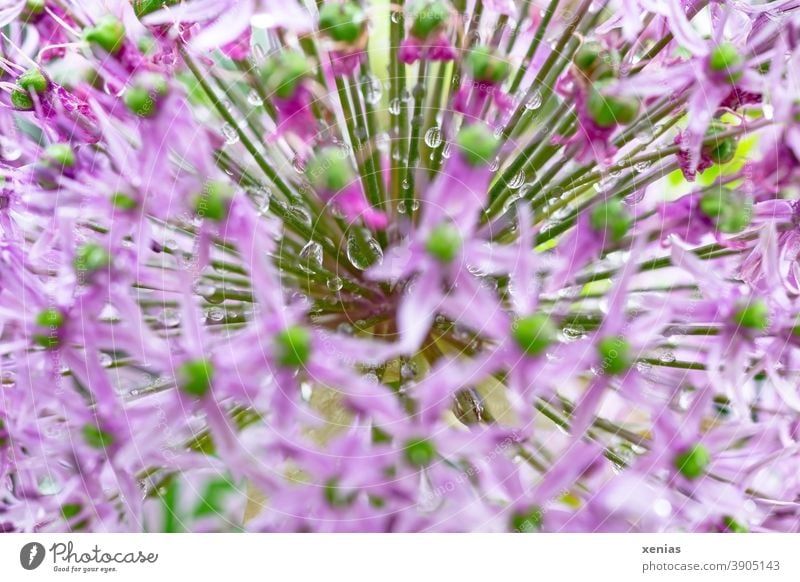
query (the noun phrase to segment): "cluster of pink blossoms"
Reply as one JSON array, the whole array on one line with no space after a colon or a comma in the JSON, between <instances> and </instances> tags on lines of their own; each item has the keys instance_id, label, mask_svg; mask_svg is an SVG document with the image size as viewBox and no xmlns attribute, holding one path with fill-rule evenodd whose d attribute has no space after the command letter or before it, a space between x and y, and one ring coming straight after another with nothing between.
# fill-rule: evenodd
<instances>
[{"instance_id":1,"label":"cluster of pink blossoms","mask_svg":"<svg viewBox=\"0 0 800 582\"><path fill-rule=\"evenodd\" d=\"M6 0L0 17L0 531L441 531L558 532L631 531L756 532L800 530L800 2L789 0L401 0L392 3L342 0Z\"/></svg>"}]
</instances>

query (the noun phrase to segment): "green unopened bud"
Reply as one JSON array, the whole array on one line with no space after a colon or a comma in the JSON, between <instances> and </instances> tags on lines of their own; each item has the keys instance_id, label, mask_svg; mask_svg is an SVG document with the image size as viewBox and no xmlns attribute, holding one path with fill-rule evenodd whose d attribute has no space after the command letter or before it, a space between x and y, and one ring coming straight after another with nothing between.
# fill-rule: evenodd
<instances>
[{"instance_id":1,"label":"green unopened bud","mask_svg":"<svg viewBox=\"0 0 800 582\"><path fill-rule=\"evenodd\" d=\"M543 519L543 510L538 506L532 506L529 510L514 513L511 519L511 531L521 533L529 533L541 530Z\"/></svg>"},{"instance_id":2,"label":"green unopened bud","mask_svg":"<svg viewBox=\"0 0 800 582\"><path fill-rule=\"evenodd\" d=\"M539 313L518 319L514 324L512 330L512 335L520 349L528 355L532 356L536 356L541 354L555 341L557 333L557 329L550 317L544 314Z\"/></svg>"},{"instance_id":3,"label":"green unopened bud","mask_svg":"<svg viewBox=\"0 0 800 582\"><path fill-rule=\"evenodd\" d=\"M700 201L700 209L708 217L714 219L717 228L723 233L734 233L743 230L751 222L752 210L751 205L742 197L727 191L711 192L704 194Z\"/></svg>"},{"instance_id":4,"label":"green unopened bud","mask_svg":"<svg viewBox=\"0 0 800 582\"><path fill-rule=\"evenodd\" d=\"M35 67L29 69L17 79L17 85L26 91L31 92L44 93L47 89L49 85L48 81L39 69Z\"/></svg>"},{"instance_id":5,"label":"green unopened bud","mask_svg":"<svg viewBox=\"0 0 800 582\"><path fill-rule=\"evenodd\" d=\"M737 308L734 314L734 321L738 326L748 329L761 331L766 330L769 326L769 309L766 303L760 299L755 299L744 304Z\"/></svg>"},{"instance_id":6,"label":"green unopened bud","mask_svg":"<svg viewBox=\"0 0 800 582\"><path fill-rule=\"evenodd\" d=\"M449 223L443 223L433 229L426 242L426 250L432 256L443 263L449 263L458 256L462 246L462 238L457 228L453 225Z\"/></svg>"},{"instance_id":7,"label":"green unopened bud","mask_svg":"<svg viewBox=\"0 0 800 582\"><path fill-rule=\"evenodd\" d=\"M122 192L117 192L110 197L110 201L113 206L121 210L125 210L126 211L135 209L138 205L137 201L132 197Z\"/></svg>"},{"instance_id":8,"label":"green unopened bud","mask_svg":"<svg viewBox=\"0 0 800 582\"><path fill-rule=\"evenodd\" d=\"M450 16L450 13L445 3L439 0L429 0L419 6L415 13L410 31L411 35L418 39L426 39L436 32L444 28Z\"/></svg>"},{"instance_id":9,"label":"green unopened bud","mask_svg":"<svg viewBox=\"0 0 800 582\"><path fill-rule=\"evenodd\" d=\"M12 90L10 97L11 103L14 108L21 111L28 111L34 109L34 103L28 92L21 90Z\"/></svg>"},{"instance_id":10,"label":"green unopened bud","mask_svg":"<svg viewBox=\"0 0 800 582\"><path fill-rule=\"evenodd\" d=\"M42 14L44 12L46 4L46 0L27 0L24 7L22 15L28 17Z\"/></svg>"},{"instance_id":11,"label":"green unopened bud","mask_svg":"<svg viewBox=\"0 0 800 582\"><path fill-rule=\"evenodd\" d=\"M133 8L136 16L140 18L168 6L171 6L179 4L181 0L133 0Z\"/></svg>"},{"instance_id":12,"label":"green unopened bud","mask_svg":"<svg viewBox=\"0 0 800 582\"><path fill-rule=\"evenodd\" d=\"M404 452L405 457L409 464L416 467L424 467L431 464L436 455L436 449L431 441L423 439L411 439L405 442Z\"/></svg>"},{"instance_id":13,"label":"green unopened bud","mask_svg":"<svg viewBox=\"0 0 800 582\"><path fill-rule=\"evenodd\" d=\"M360 38L365 29L366 21L366 15L359 5L351 1L339 2L329 2L322 5L319 15L319 27L321 32L338 42L352 44Z\"/></svg>"},{"instance_id":14,"label":"green unopened bud","mask_svg":"<svg viewBox=\"0 0 800 582\"><path fill-rule=\"evenodd\" d=\"M87 31L84 36L85 40L92 44L97 45L110 54L117 54L122 48L125 37L125 29L121 21L114 17L109 15L100 19L95 26Z\"/></svg>"},{"instance_id":15,"label":"green unopened bud","mask_svg":"<svg viewBox=\"0 0 800 582\"><path fill-rule=\"evenodd\" d=\"M716 139L704 145L702 149L702 153L709 158L716 164L725 164L731 161L734 157L737 147L737 140L733 137L725 137ZM724 128L713 128L707 133L708 138L712 138L716 134L721 132Z\"/></svg>"},{"instance_id":16,"label":"green unopened bud","mask_svg":"<svg viewBox=\"0 0 800 582\"><path fill-rule=\"evenodd\" d=\"M74 264L76 271L81 272L95 272L108 266L111 262L111 258L107 250L101 246L95 243L85 243L77 249Z\"/></svg>"},{"instance_id":17,"label":"green unopened bud","mask_svg":"<svg viewBox=\"0 0 800 582\"><path fill-rule=\"evenodd\" d=\"M472 124L460 131L457 137L457 142L462 155L467 163L473 166L482 166L489 165L494 158L499 146L499 140L484 124Z\"/></svg>"},{"instance_id":18,"label":"green unopened bud","mask_svg":"<svg viewBox=\"0 0 800 582\"><path fill-rule=\"evenodd\" d=\"M639 109L639 100L633 97L606 95L602 92L602 88L591 88L587 102L587 111L597 125L605 128L612 127L618 124L623 125L630 124L637 117Z\"/></svg>"},{"instance_id":19,"label":"green unopened bud","mask_svg":"<svg viewBox=\"0 0 800 582\"><path fill-rule=\"evenodd\" d=\"M112 434L102 429L96 425L91 423L84 425L82 432L85 440L91 447L99 449L104 449L111 446L115 440Z\"/></svg>"},{"instance_id":20,"label":"green unopened bud","mask_svg":"<svg viewBox=\"0 0 800 582\"><path fill-rule=\"evenodd\" d=\"M151 117L156 113L158 102L168 93L168 86L166 80L162 75L151 73L139 75L131 87L126 90L123 98L126 105L130 111L141 117Z\"/></svg>"},{"instance_id":21,"label":"green unopened bud","mask_svg":"<svg viewBox=\"0 0 800 582\"><path fill-rule=\"evenodd\" d=\"M331 478L326 482L324 490L324 496L327 503L332 507L345 507L351 505L355 500L358 493L355 491L348 492L339 485L339 480L335 478Z\"/></svg>"},{"instance_id":22,"label":"green unopened bud","mask_svg":"<svg viewBox=\"0 0 800 582\"><path fill-rule=\"evenodd\" d=\"M710 454L707 448L703 444L698 444L691 447L675 456L674 461L674 466L682 475L688 479L695 479L703 475L711 460Z\"/></svg>"},{"instance_id":23,"label":"green unopened bud","mask_svg":"<svg viewBox=\"0 0 800 582\"><path fill-rule=\"evenodd\" d=\"M60 310L53 308L49 308L40 312L35 319L36 326L40 329L32 336L34 342L38 345L47 349L54 349L60 346L59 330L63 326L65 319L63 314Z\"/></svg>"},{"instance_id":24,"label":"green unopened bud","mask_svg":"<svg viewBox=\"0 0 800 582\"><path fill-rule=\"evenodd\" d=\"M740 523L734 518L731 516L723 516L723 524L725 528L728 532L735 533L748 533L749 529L744 525Z\"/></svg>"},{"instance_id":25,"label":"green unopened bud","mask_svg":"<svg viewBox=\"0 0 800 582\"><path fill-rule=\"evenodd\" d=\"M577 68L583 72L590 77L592 73L603 60L603 56L606 51L600 43L590 41L583 44L577 51L573 60Z\"/></svg>"},{"instance_id":26,"label":"green unopened bud","mask_svg":"<svg viewBox=\"0 0 800 582\"><path fill-rule=\"evenodd\" d=\"M182 364L178 370L177 378L179 388L186 394L192 397L201 398L205 396L210 390L214 374L214 368L212 363L206 359L189 360Z\"/></svg>"},{"instance_id":27,"label":"green unopened bud","mask_svg":"<svg viewBox=\"0 0 800 582\"><path fill-rule=\"evenodd\" d=\"M472 49L467 56L466 61L466 66L472 78L477 81L496 85L501 83L506 79L510 72L511 66L509 62L496 54L492 48L487 46L477 46Z\"/></svg>"},{"instance_id":28,"label":"green unopened bud","mask_svg":"<svg viewBox=\"0 0 800 582\"><path fill-rule=\"evenodd\" d=\"M590 225L595 231L607 233L614 242L618 242L624 238L630 227L632 220L630 215L620 200L616 198L606 201L593 210L590 216Z\"/></svg>"},{"instance_id":29,"label":"green unopened bud","mask_svg":"<svg viewBox=\"0 0 800 582\"><path fill-rule=\"evenodd\" d=\"M742 77L743 72L732 70L737 68L743 63L743 59L734 45L729 42L723 42L716 47L711 53L709 60L709 67L712 71L726 74L726 80L730 83L734 83Z\"/></svg>"},{"instance_id":30,"label":"green unopened bud","mask_svg":"<svg viewBox=\"0 0 800 582\"><path fill-rule=\"evenodd\" d=\"M61 506L61 514L63 519L69 523L71 531L78 531L84 529L88 526L89 522L88 518L80 520L76 523L72 523L74 519L80 515L83 510L83 506L79 503L66 503Z\"/></svg>"},{"instance_id":31,"label":"green unopened bud","mask_svg":"<svg viewBox=\"0 0 800 582\"><path fill-rule=\"evenodd\" d=\"M330 147L324 149L310 160L306 167L305 173L315 188L320 191L327 192L339 192L354 181L354 172L348 160L340 149Z\"/></svg>"},{"instance_id":32,"label":"green unopened bud","mask_svg":"<svg viewBox=\"0 0 800 582\"><path fill-rule=\"evenodd\" d=\"M280 54L266 63L260 72L265 82L268 93L282 99L288 99L294 95L299 84L313 73L313 67L304 54L296 51L287 51Z\"/></svg>"},{"instance_id":33,"label":"green unopened bud","mask_svg":"<svg viewBox=\"0 0 800 582\"><path fill-rule=\"evenodd\" d=\"M198 216L202 218L218 222L224 220L227 216L231 201L234 195L234 189L230 184L220 181L208 181L203 191L197 198L195 204L195 210Z\"/></svg>"},{"instance_id":34,"label":"green unopened bud","mask_svg":"<svg viewBox=\"0 0 800 582\"><path fill-rule=\"evenodd\" d=\"M631 367L633 359L631 353L632 348L629 342L620 336L603 337L598 343L596 347L601 358L601 364L604 372L613 375L625 373Z\"/></svg>"},{"instance_id":35,"label":"green unopened bud","mask_svg":"<svg viewBox=\"0 0 800 582\"><path fill-rule=\"evenodd\" d=\"M285 329L275 337L276 359L280 365L292 368L298 368L304 366L310 358L312 346L312 336L309 330L302 326L294 325Z\"/></svg>"},{"instance_id":36,"label":"green unopened bud","mask_svg":"<svg viewBox=\"0 0 800 582\"><path fill-rule=\"evenodd\" d=\"M54 169L62 170L65 168L70 168L74 166L76 161L75 153L69 144L63 143L55 143L47 147L43 153L42 158L42 162Z\"/></svg>"}]
</instances>

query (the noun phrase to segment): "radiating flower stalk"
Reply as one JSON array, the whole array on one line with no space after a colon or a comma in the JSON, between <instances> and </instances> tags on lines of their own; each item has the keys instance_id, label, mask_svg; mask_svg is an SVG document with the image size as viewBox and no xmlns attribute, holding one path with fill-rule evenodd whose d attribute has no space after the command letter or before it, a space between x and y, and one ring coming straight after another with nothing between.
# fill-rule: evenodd
<instances>
[{"instance_id":1,"label":"radiating flower stalk","mask_svg":"<svg viewBox=\"0 0 800 582\"><path fill-rule=\"evenodd\" d=\"M414 0L384 1L233 0L12 0L1 10L0 241L0 531L498 531L503 532L686 531L700 532L797 531L800 525L800 310L800 190L800 13L794 0Z\"/></svg>"}]
</instances>

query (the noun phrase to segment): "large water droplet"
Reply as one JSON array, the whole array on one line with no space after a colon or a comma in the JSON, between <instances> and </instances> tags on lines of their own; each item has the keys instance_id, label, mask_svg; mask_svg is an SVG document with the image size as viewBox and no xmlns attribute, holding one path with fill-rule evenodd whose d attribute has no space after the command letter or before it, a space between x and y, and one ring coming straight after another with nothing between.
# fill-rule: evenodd
<instances>
[{"instance_id":1,"label":"large water droplet","mask_svg":"<svg viewBox=\"0 0 800 582\"><path fill-rule=\"evenodd\" d=\"M520 171L511 180L508 185L509 189L516 190L520 188L526 181L526 177L524 172Z\"/></svg>"},{"instance_id":2,"label":"large water droplet","mask_svg":"<svg viewBox=\"0 0 800 582\"><path fill-rule=\"evenodd\" d=\"M318 267L322 264L323 256L323 251L322 246L318 242L311 240L303 247L300 253L300 267L305 270L310 271Z\"/></svg>"},{"instance_id":3,"label":"large water droplet","mask_svg":"<svg viewBox=\"0 0 800 582\"><path fill-rule=\"evenodd\" d=\"M237 143L239 140L239 136L236 130L232 125L228 124L224 124L222 128L222 132L225 138L227 144L231 145Z\"/></svg>"},{"instance_id":4,"label":"large water droplet","mask_svg":"<svg viewBox=\"0 0 800 582\"><path fill-rule=\"evenodd\" d=\"M341 290L343 286L343 280L339 277L333 277L327 281L327 287L332 291L337 291Z\"/></svg>"},{"instance_id":5,"label":"large water droplet","mask_svg":"<svg viewBox=\"0 0 800 582\"><path fill-rule=\"evenodd\" d=\"M524 107L528 110L535 110L540 108L542 104L542 96L540 91L536 90L526 102Z\"/></svg>"},{"instance_id":6,"label":"large water droplet","mask_svg":"<svg viewBox=\"0 0 800 582\"><path fill-rule=\"evenodd\" d=\"M353 232L348 238L346 245L346 252L348 259L354 267L360 270L365 270L374 264L380 264L383 260L383 252L379 243L366 232L358 233Z\"/></svg>"},{"instance_id":7,"label":"large water droplet","mask_svg":"<svg viewBox=\"0 0 800 582\"><path fill-rule=\"evenodd\" d=\"M440 128L438 126L434 126L427 130L425 134L425 142L427 146L434 149L439 147L442 143L442 136Z\"/></svg>"},{"instance_id":8,"label":"large water droplet","mask_svg":"<svg viewBox=\"0 0 800 582\"><path fill-rule=\"evenodd\" d=\"M393 98L389 104L389 113L395 116L400 114L401 108L401 102L399 98Z\"/></svg>"},{"instance_id":9,"label":"large water droplet","mask_svg":"<svg viewBox=\"0 0 800 582\"><path fill-rule=\"evenodd\" d=\"M372 75L366 75L361 78L361 86L362 92L367 103L374 105L380 101L382 94L382 85L381 81Z\"/></svg>"}]
</instances>

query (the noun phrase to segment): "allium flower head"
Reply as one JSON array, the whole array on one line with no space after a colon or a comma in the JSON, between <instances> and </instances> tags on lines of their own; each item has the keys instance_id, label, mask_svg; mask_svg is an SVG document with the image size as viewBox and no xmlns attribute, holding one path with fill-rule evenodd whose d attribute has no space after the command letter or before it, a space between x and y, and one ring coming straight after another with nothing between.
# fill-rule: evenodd
<instances>
[{"instance_id":1,"label":"allium flower head","mask_svg":"<svg viewBox=\"0 0 800 582\"><path fill-rule=\"evenodd\" d=\"M0 10L4 34L0 120L0 531L497 531L501 532L628 531L758 532L800 530L800 202L800 12L796 1L672 0L417 0L405 2L274 0L17 0Z\"/></svg>"}]
</instances>

